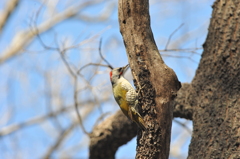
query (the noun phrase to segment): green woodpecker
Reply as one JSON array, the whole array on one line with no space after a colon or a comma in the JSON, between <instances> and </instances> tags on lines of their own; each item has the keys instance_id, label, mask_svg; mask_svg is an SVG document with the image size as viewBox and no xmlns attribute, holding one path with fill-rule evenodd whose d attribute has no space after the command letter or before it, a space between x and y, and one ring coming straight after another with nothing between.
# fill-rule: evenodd
<instances>
[{"instance_id":1,"label":"green woodpecker","mask_svg":"<svg viewBox=\"0 0 240 159\"><path fill-rule=\"evenodd\" d=\"M110 79L112 84L113 94L116 101L120 107L122 111L126 116L137 124L142 130L146 130L146 127L143 119L139 113L138 112L136 106L138 102L137 98L139 96L138 95L135 90L132 86L123 76L123 75L126 71L128 69L129 65L126 65L126 66L118 68L113 69L110 73Z\"/></svg>"}]
</instances>

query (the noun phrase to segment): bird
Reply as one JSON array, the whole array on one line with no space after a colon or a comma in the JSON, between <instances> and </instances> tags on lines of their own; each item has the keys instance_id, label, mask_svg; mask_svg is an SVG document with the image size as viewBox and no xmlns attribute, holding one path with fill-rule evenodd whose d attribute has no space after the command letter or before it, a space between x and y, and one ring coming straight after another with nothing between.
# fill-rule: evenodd
<instances>
[{"instance_id":1,"label":"bird","mask_svg":"<svg viewBox=\"0 0 240 159\"><path fill-rule=\"evenodd\" d=\"M120 108L124 114L126 116L132 121L136 123L141 129L145 131L146 129L146 125L144 121L142 116L140 115L136 106L137 106L138 100L138 94L133 87L123 76L123 75L129 67L129 64L125 65L127 66L112 69L112 70L110 73L110 79L112 86L113 93L114 97Z\"/></svg>"}]
</instances>

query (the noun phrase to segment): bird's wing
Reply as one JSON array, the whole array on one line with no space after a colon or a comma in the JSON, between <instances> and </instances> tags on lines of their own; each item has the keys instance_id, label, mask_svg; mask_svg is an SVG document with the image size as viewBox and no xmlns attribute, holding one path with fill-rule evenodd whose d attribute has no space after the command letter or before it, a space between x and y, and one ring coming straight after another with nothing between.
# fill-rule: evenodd
<instances>
[{"instance_id":1,"label":"bird's wing","mask_svg":"<svg viewBox=\"0 0 240 159\"><path fill-rule=\"evenodd\" d=\"M126 90L126 100L130 106L134 106L135 104L136 99L137 101L137 94L133 87L132 86L129 82L123 82L122 84L122 88Z\"/></svg>"}]
</instances>

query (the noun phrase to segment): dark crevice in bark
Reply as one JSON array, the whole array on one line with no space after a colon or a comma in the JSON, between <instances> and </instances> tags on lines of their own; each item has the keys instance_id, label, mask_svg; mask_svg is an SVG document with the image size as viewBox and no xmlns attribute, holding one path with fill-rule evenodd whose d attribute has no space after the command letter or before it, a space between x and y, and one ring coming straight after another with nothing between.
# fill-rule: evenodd
<instances>
[{"instance_id":1,"label":"dark crevice in bark","mask_svg":"<svg viewBox=\"0 0 240 159\"><path fill-rule=\"evenodd\" d=\"M193 108L193 135L190 146L188 159L203 158L240 158L240 149L239 145L240 141L240 106L239 108L240 102L239 98L240 92L240 43L240 27L239 23L240 17L240 1L234 0L227 0L225 1L216 1L213 6L213 10L211 22L209 28L209 32L204 47L204 51L194 79L192 82L192 88L189 96L191 100L189 102Z\"/></svg>"},{"instance_id":2,"label":"dark crevice in bark","mask_svg":"<svg viewBox=\"0 0 240 159\"><path fill-rule=\"evenodd\" d=\"M111 116L101 123L94 128L90 136L90 159L113 159L115 158L115 154L118 148L126 143L136 136L137 128L137 127L134 123L127 119L127 117L119 110L117 113Z\"/></svg>"},{"instance_id":3,"label":"dark crevice in bark","mask_svg":"<svg viewBox=\"0 0 240 159\"><path fill-rule=\"evenodd\" d=\"M193 134L189 150L189 159L202 158L206 159L223 158L236 159L240 158L240 107L240 97L239 99L240 91L240 48L240 26L239 22L240 12L240 1L234 0L229 0L221 1L217 0L214 4L211 22L209 28L209 32L204 47L204 51L194 79L191 84L183 84L174 102L173 101L174 107L173 113L175 117L180 117L193 120ZM131 71L136 73L138 78L141 78L141 70L152 68L144 62L149 59L149 57L142 57L145 51L141 44L141 41L134 41L135 45L132 47L136 54L137 55L131 54L129 58L139 57L138 63L134 64L130 59ZM124 130L129 128L128 127L114 128L118 130L118 131L128 133ZM134 128L131 135L132 137L136 135L137 127ZM124 41L126 47L132 46L130 42ZM148 66L136 67L134 66L141 65L142 61ZM125 143L131 139L129 138L121 138ZM142 30L141 34L144 38L147 33ZM144 42L148 47L152 47L152 45L146 41ZM97 148L94 153L98 153L103 149ZM155 103L143 98L143 102ZM115 147L112 157L116 150L116 148L122 145L117 142L119 145ZM133 36L133 31L131 31L126 35ZM116 138L110 138L114 140L108 140L110 143L114 142ZM135 29L141 31L142 28L136 26ZM129 20L125 17L124 19L127 25ZM140 16L139 21L147 17ZM156 87L151 81L150 85L154 88ZM158 91L152 94L158 96L159 95ZM143 109L144 115L148 113L145 109ZM149 121L148 117L144 116L146 121ZM140 144L144 143L144 140L137 143ZM150 58L153 64L155 60ZM100 127L101 131L107 131ZM141 86L144 84L139 80ZM151 39L149 36L144 39ZM156 78L160 78L159 77L156 73ZM150 106L147 110L151 110ZM159 134L163 135L159 130ZM152 74L150 70L150 77ZM170 91L169 93L176 93ZM150 140L149 140L149 142L155 142ZM109 158L108 156L104 158Z\"/></svg>"},{"instance_id":4,"label":"dark crevice in bark","mask_svg":"<svg viewBox=\"0 0 240 159\"><path fill-rule=\"evenodd\" d=\"M191 90L191 84L184 83L183 85L182 83L182 88L178 91L177 96L174 101L174 107L173 116L176 117L184 118L190 120L192 120L192 115L193 111L192 106L188 103L189 99L189 93Z\"/></svg>"},{"instance_id":5,"label":"dark crevice in bark","mask_svg":"<svg viewBox=\"0 0 240 159\"><path fill-rule=\"evenodd\" d=\"M145 122L147 126L147 131L139 132L137 140L137 153L136 158L158 158L167 159L169 155L170 146L171 128L173 112L172 102L181 86L181 85L174 71L165 64L160 55L154 39L150 25L149 4L148 0L119 0L118 12L119 14L119 22L125 20L126 24L120 23L120 29L126 49L128 59L134 79L136 80L135 85L137 90L141 89L139 100L140 109Z\"/></svg>"},{"instance_id":6,"label":"dark crevice in bark","mask_svg":"<svg viewBox=\"0 0 240 159\"><path fill-rule=\"evenodd\" d=\"M135 123L134 123L127 119L127 117L119 110L117 113L112 116L111 116L101 123L94 128L92 133L90 137L90 158L93 159L103 159L107 158L109 159L114 158L116 152L119 147L127 143L128 142L137 135L138 129L138 128ZM187 105L183 105L187 103L185 99L183 99L185 94L188 94L189 90L190 84L183 84L181 89L178 91L178 95L175 99L174 106L175 107L174 112L174 117L179 117L183 118L187 117L187 119L192 119L191 114L192 110L190 109L192 108ZM183 103L180 102L182 101Z\"/></svg>"}]
</instances>

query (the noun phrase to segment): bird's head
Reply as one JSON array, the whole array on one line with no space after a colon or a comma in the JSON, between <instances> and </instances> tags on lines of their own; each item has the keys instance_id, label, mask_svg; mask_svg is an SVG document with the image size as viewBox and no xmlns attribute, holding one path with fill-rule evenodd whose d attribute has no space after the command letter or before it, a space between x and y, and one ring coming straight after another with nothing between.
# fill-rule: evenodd
<instances>
[{"instance_id":1,"label":"bird's head","mask_svg":"<svg viewBox=\"0 0 240 159\"><path fill-rule=\"evenodd\" d=\"M127 64L127 65L123 67L115 68L110 72L110 78L112 85L116 84L117 82L123 75L129 67L129 64Z\"/></svg>"}]
</instances>

